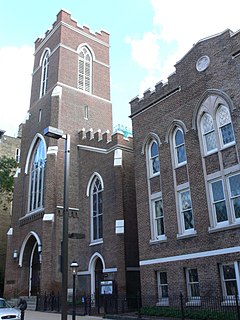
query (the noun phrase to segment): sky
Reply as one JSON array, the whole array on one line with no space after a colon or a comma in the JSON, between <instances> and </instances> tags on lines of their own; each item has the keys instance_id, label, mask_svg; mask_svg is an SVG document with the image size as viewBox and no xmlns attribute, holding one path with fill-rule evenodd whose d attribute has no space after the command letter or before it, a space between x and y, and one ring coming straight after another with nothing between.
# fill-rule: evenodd
<instances>
[{"instance_id":1,"label":"sky","mask_svg":"<svg viewBox=\"0 0 240 320\"><path fill-rule=\"evenodd\" d=\"M31 84L31 74L33 70L33 63L34 43L37 38L43 36L56 20L56 16L61 9L67 10L80 26L88 26L93 33L104 30L110 33L110 63L111 85L111 99L113 107L113 128L119 124L131 128L130 111L129 102L137 96L141 97L148 88L154 91L155 84L161 81L167 82L167 77L175 71L174 65L190 50L195 43L202 39L222 32L227 29L237 32L240 28L239 12L240 6L239 0L220 1L216 0L203 0L199 1L187 0L67 0L43 0L39 1L25 0L0 0L0 129L6 131L5 135L16 136L19 124L25 121L29 107Z\"/></svg>"}]
</instances>

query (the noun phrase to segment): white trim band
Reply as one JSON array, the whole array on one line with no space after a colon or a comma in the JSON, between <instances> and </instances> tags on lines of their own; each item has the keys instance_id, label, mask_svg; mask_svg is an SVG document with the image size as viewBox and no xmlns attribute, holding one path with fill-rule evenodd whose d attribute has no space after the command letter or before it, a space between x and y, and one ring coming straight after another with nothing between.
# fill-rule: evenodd
<instances>
[{"instance_id":1,"label":"white trim band","mask_svg":"<svg viewBox=\"0 0 240 320\"><path fill-rule=\"evenodd\" d=\"M188 254L173 256L162 258L153 259L149 260L144 260L140 261L140 266L157 264L169 262L179 261L192 259L209 257L211 256L215 256L219 255L228 254L240 252L240 246L236 246L238 247L235 247L220 249L208 251L201 252Z\"/></svg>"}]
</instances>

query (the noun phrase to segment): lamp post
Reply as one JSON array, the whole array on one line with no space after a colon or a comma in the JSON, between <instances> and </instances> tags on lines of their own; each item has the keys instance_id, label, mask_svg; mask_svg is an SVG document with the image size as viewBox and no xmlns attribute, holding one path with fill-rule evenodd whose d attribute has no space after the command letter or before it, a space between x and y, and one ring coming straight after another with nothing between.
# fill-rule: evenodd
<instances>
[{"instance_id":1,"label":"lamp post","mask_svg":"<svg viewBox=\"0 0 240 320\"><path fill-rule=\"evenodd\" d=\"M69 207L68 204L69 182L69 176L70 154L70 135L62 133L64 132L57 128L50 126L44 129L44 135L56 139L64 139L65 141L64 154L65 152L64 161L64 186L63 209L63 224L62 247L62 253L61 251L62 259L62 301L61 320L67 320L67 300L68 278L68 211Z\"/></svg>"},{"instance_id":2,"label":"lamp post","mask_svg":"<svg viewBox=\"0 0 240 320\"><path fill-rule=\"evenodd\" d=\"M73 261L70 266L72 270L73 280L73 299L72 297L73 305L72 316L72 320L75 320L76 318L76 296L75 283L77 271L77 269L79 266L77 262L75 261Z\"/></svg>"}]
</instances>

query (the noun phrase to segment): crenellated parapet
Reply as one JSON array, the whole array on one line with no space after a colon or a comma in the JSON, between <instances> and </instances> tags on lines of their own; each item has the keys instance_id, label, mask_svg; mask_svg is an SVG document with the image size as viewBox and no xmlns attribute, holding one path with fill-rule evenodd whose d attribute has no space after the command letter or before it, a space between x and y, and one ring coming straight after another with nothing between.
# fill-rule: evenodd
<instances>
[{"instance_id":1,"label":"crenellated parapet","mask_svg":"<svg viewBox=\"0 0 240 320\"><path fill-rule=\"evenodd\" d=\"M38 38L35 42L35 51L38 47L54 29L58 27L59 24L63 23L68 25L77 30L86 34L91 35L91 37L95 37L96 39L104 42L108 44L109 44L109 33L105 31L102 30L98 32L92 32L89 28L88 26L80 26L76 23L78 22L72 18L70 13L65 10L62 9L57 15L57 19L56 20L53 24L51 28L47 30L44 37L42 38Z\"/></svg>"},{"instance_id":2,"label":"crenellated parapet","mask_svg":"<svg viewBox=\"0 0 240 320\"><path fill-rule=\"evenodd\" d=\"M133 148L133 137L131 136L125 137L124 132L118 131L112 134L111 135L109 131L107 131L103 133L99 130L95 132L91 130L87 131L87 133L84 129L79 132L79 144L82 145L95 148L110 149L116 146L121 147Z\"/></svg>"},{"instance_id":3,"label":"crenellated parapet","mask_svg":"<svg viewBox=\"0 0 240 320\"><path fill-rule=\"evenodd\" d=\"M143 98L139 98L139 96L134 97L130 102L132 116L137 112L142 109L146 107L146 105L150 105L154 103L157 100L161 99L165 99L169 96L178 91L180 91L180 81L178 78L176 73L172 73L168 78L168 81L166 82L165 83L161 81L156 84L154 90L147 89L143 94Z\"/></svg>"},{"instance_id":4,"label":"crenellated parapet","mask_svg":"<svg viewBox=\"0 0 240 320\"><path fill-rule=\"evenodd\" d=\"M144 92L142 97L136 96L130 101L131 111L131 119L137 114L153 106L157 103L160 103L171 97L174 94L181 92L188 92L190 85L203 79L211 79L220 66L222 67L223 61L226 61L226 70L229 70L229 65L233 64L240 55L240 47L239 42L240 36L240 32L233 33L231 30L227 29L220 33L198 41L180 60L175 63L175 72L169 75L165 83L161 81L156 84L153 90L148 89ZM205 68L202 67L204 61L208 61ZM217 51L212 49L213 48L218 48ZM193 92L189 95L192 96Z\"/></svg>"}]
</instances>

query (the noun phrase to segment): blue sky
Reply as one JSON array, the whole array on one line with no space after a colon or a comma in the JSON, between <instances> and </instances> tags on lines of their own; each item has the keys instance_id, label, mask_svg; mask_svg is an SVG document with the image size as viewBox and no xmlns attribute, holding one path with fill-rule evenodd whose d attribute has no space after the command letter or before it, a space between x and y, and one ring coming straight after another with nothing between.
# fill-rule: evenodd
<instances>
[{"instance_id":1,"label":"blue sky","mask_svg":"<svg viewBox=\"0 0 240 320\"><path fill-rule=\"evenodd\" d=\"M167 81L167 76L174 71L174 65L198 40L221 32L228 28L235 32L240 28L239 12L240 4L238 0L230 0L226 3L216 0L203 0L198 2L191 0L90 0L86 1L78 0L43 0L39 1L21 0L14 0L10 1L0 0L0 96L1 106L0 129L5 130L7 135L15 135L18 129L18 125L23 121L29 108L31 81L31 75L33 64L33 49L34 41L45 33L52 26L57 14L62 8L67 10L80 25L86 25L93 31L107 30L110 34L111 96L113 107L113 127L119 123L131 128L129 101L137 95L141 96L146 89L153 88L156 83L161 80Z\"/></svg>"}]
</instances>

